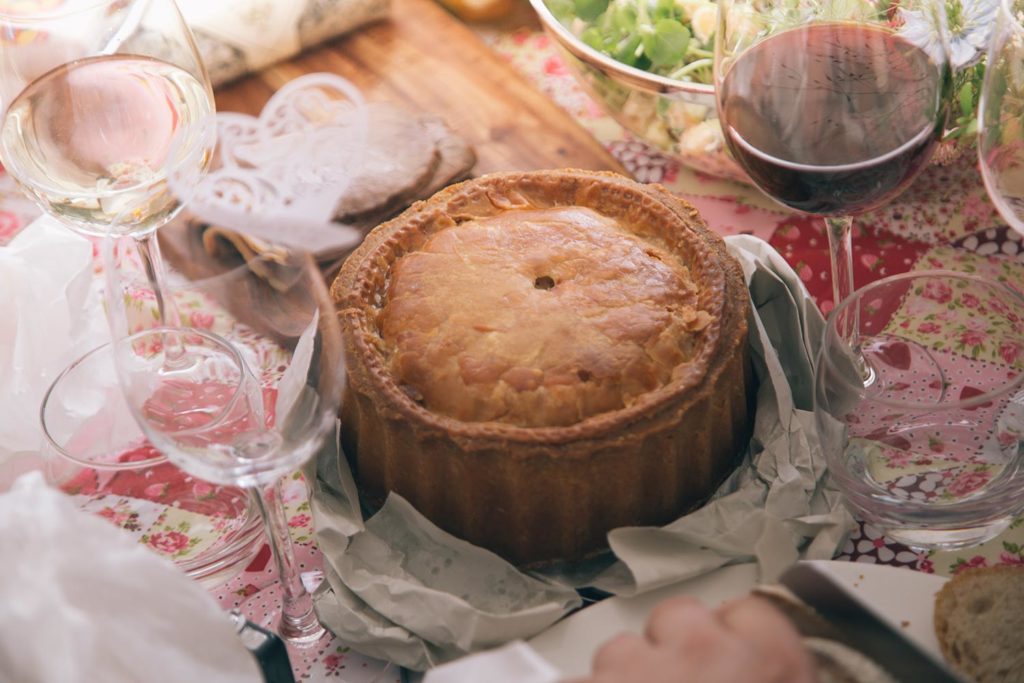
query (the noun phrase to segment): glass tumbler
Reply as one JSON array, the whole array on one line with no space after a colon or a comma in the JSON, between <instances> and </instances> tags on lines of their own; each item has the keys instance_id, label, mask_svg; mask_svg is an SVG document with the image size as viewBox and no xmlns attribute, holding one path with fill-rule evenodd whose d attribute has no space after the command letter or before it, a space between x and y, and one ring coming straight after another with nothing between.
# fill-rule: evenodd
<instances>
[{"instance_id":1,"label":"glass tumbler","mask_svg":"<svg viewBox=\"0 0 1024 683\"><path fill-rule=\"evenodd\" d=\"M212 587L240 571L250 562L264 542L261 520L253 501L243 489L207 483L180 470L149 444L130 411L119 385L110 344L105 344L88 353L68 367L51 385L41 406L41 419L45 442L45 469L48 482L75 498L83 510L98 514L136 538L147 547L171 560L190 576Z\"/></svg>"},{"instance_id":2,"label":"glass tumbler","mask_svg":"<svg viewBox=\"0 0 1024 683\"><path fill-rule=\"evenodd\" d=\"M852 511L866 521L885 530L890 538L916 548L949 550L979 544L999 534L1024 508L1024 298L1004 284L968 274L948 271L916 271L880 280L855 292L832 313L825 330L815 381L817 427L830 472ZM878 381L864 386L859 358L883 370Z\"/></svg>"}]
</instances>

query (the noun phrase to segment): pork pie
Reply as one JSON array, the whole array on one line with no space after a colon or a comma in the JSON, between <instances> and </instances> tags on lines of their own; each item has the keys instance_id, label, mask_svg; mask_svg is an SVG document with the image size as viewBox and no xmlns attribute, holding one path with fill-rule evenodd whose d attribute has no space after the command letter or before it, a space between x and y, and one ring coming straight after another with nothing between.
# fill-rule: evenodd
<instances>
[{"instance_id":1,"label":"pork pie","mask_svg":"<svg viewBox=\"0 0 1024 683\"><path fill-rule=\"evenodd\" d=\"M708 230L694 208L659 187L642 185L614 174L567 170L490 175L452 186L373 230L344 266L331 289L344 327L349 382L342 410L342 442L364 499L379 506L390 490L400 494L440 528L522 565L583 559L607 547L606 533L615 527L665 524L703 502L733 467L749 439L752 414L747 339L748 294L740 268L718 236Z\"/></svg>"}]
</instances>

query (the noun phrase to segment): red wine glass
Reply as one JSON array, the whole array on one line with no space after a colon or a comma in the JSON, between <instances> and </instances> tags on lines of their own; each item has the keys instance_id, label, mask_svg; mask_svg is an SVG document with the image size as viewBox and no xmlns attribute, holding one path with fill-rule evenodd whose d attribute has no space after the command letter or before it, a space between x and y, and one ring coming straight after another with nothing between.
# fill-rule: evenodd
<instances>
[{"instance_id":1,"label":"red wine glass","mask_svg":"<svg viewBox=\"0 0 1024 683\"><path fill-rule=\"evenodd\" d=\"M853 292L851 237L852 217L887 202L903 190L927 162L943 131L951 77L943 1L927 0L722 0L715 44L715 87L720 120L729 149L755 185L788 208L825 218L832 264L833 305L837 306Z\"/></svg>"}]
</instances>

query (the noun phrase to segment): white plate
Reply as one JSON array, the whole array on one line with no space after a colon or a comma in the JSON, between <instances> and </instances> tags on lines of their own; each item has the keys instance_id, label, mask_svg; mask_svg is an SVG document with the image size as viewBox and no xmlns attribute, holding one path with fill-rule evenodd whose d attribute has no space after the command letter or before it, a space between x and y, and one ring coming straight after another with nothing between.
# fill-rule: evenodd
<instances>
[{"instance_id":1,"label":"white plate","mask_svg":"<svg viewBox=\"0 0 1024 683\"><path fill-rule=\"evenodd\" d=\"M599 602L567 618L530 640L529 644L566 677L581 676L589 673L593 654L600 645L616 634L629 631L641 633L649 611L663 599L677 595L693 595L713 607L729 599L746 594L756 583L756 567L752 563L725 567L709 574L630 598L615 597ZM935 595L945 582L945 578L906 569L860 563L833 561L815 561L816 568L833 576L856 597L895 628L901 630L919 646L939 656L939 651L932 623Z\"/></svg>"}]
</instances>

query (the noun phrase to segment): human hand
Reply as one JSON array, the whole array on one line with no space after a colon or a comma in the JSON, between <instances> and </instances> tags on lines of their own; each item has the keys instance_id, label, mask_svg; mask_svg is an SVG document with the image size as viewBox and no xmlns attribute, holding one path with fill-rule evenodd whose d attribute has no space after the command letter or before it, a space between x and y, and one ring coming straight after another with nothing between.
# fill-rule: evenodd
<instances>
[{"instance_id":1,"label":"human hand","mask_svg":"<svg viewBox=\"0 0 1024 683\"><path fill-rule=\"evenodd\" d=\"M649 617L644 635L622 634L603 645L596 653L591 676L576 683L815 683L816 677L813 662L792 625L779 611L760 598L746 597L725 604L713 611L692 597L676 597L660 603Z\"/></svg>"}]
</instances>

